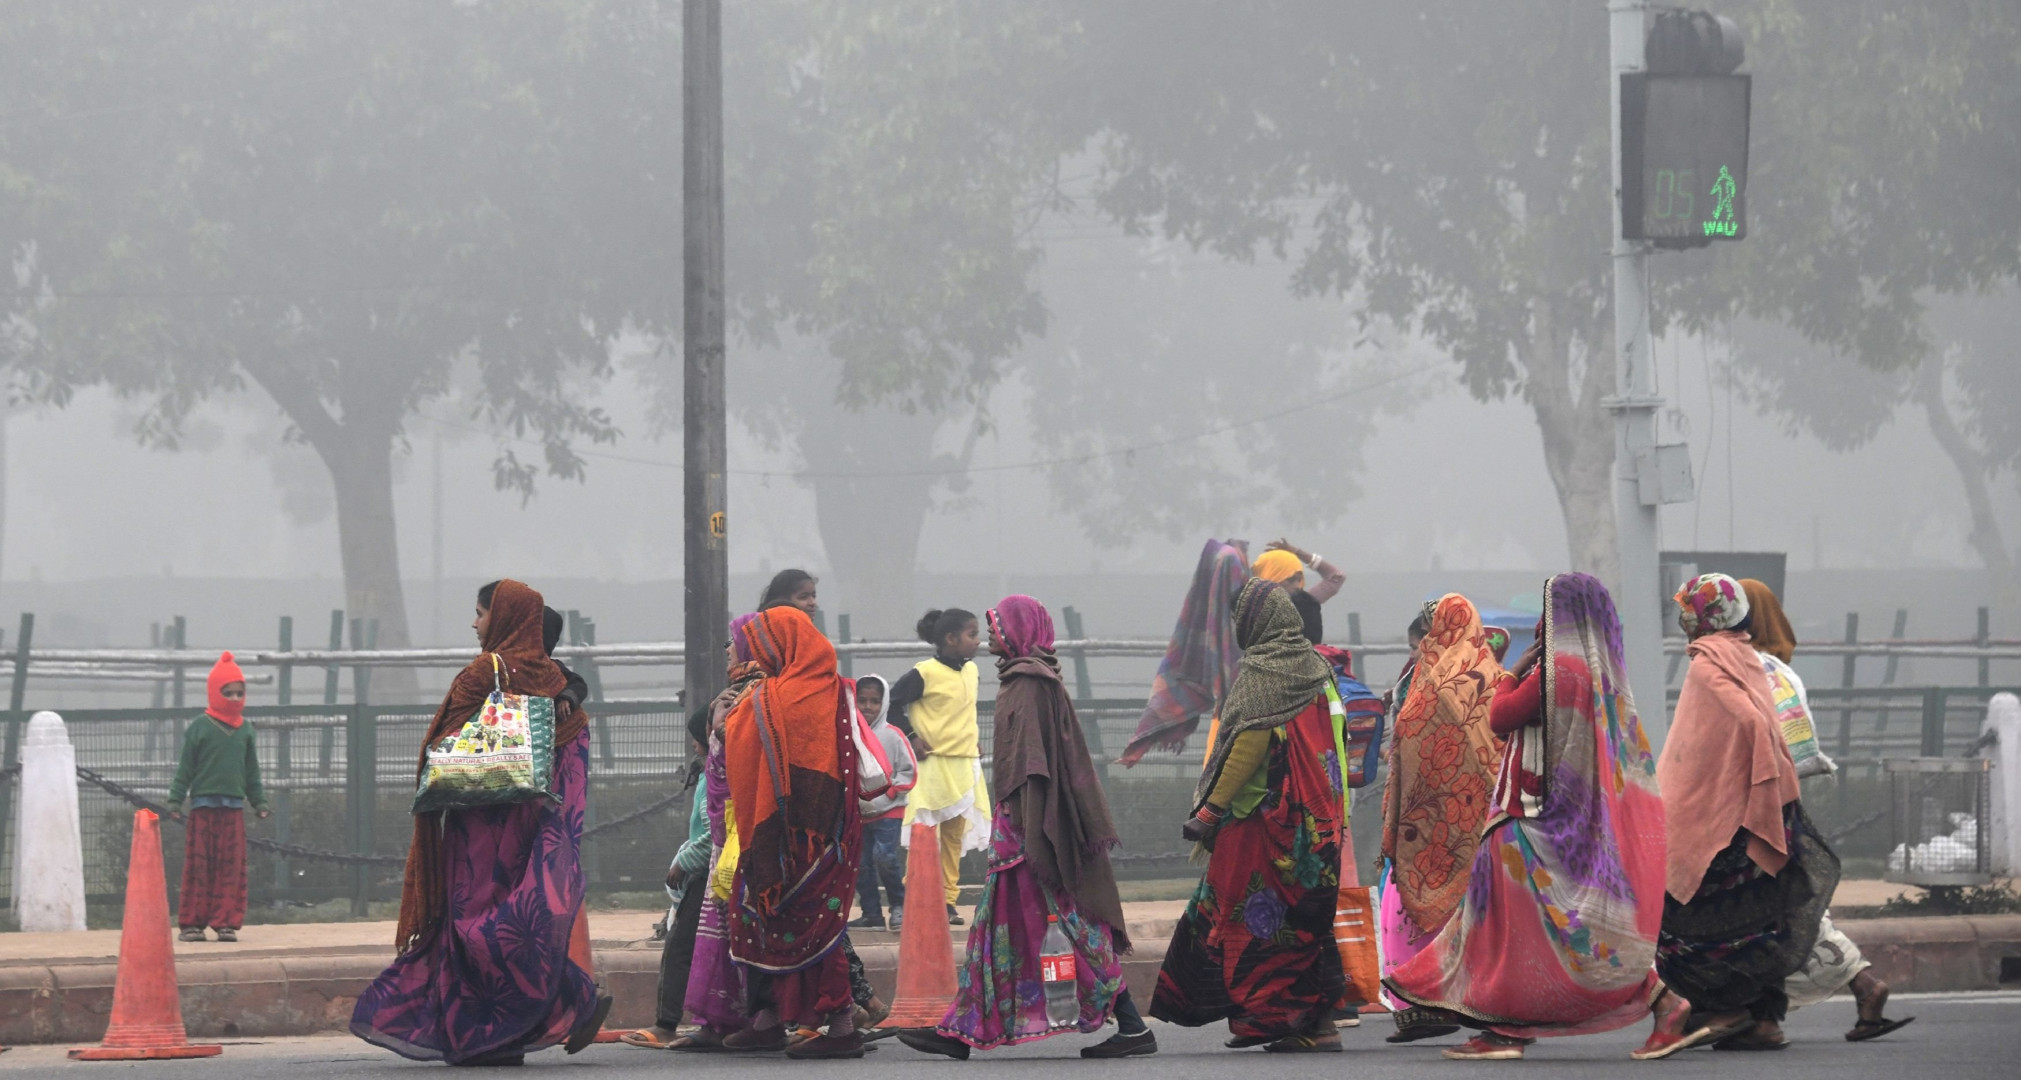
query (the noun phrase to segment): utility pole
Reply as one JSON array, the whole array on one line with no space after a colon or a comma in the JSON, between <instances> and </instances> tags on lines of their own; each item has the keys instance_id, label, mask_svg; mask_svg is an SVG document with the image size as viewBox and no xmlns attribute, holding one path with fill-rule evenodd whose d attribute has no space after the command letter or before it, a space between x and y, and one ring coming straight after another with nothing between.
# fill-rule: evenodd
<instances>
[{"instance_id":1,"label":"utility pole","mask_svg":"<svg viewBox=\"0 0 2021 1080\"><path fill-rule=\"evenodd\" d=\"M728 626L726 484L724 184L721 37L721 0L683 0L684 391L684 596L686 659L684 666L686 701L691 709L710 702L726 684L726 665L720 660Z\"/></svg>"},{"instance_id":2,"label":"utility pole","mask_svg":"<svg viewBox=\"0 0 2021 1080\"><path fill-rule=\"evenodd\" d=\"M1651 343L1647 281L1648 242L1623 238L1622 75L1645 70L1645 0L1609 0L1611 129L1614 202L1612 249L1617 383L1616 396L1607 402L1616 419L1615 485L1620 577L1614 596L1622 626L1625 658L1638 715L1654 747L1659 749L1668 724L1666 672L1663 663L1658 504L1644 497L1644 470L1654 468L1657 412L1663 400L1657 393Z\"/></svg>"}]
</instances>

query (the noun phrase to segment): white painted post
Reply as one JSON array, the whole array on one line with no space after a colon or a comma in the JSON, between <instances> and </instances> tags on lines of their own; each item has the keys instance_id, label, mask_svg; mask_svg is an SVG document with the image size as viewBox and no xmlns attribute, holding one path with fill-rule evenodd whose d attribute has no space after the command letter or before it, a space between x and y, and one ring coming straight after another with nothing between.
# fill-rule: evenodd
<instances>
[{"instance_id":1,"label":"white painted post","mask_svg":"<svg viewBox=\"0 0 2021 1080\"><path fill-rule=\"evenodd\" d=\"M44 710L31 718L23 745L20 807L15 844L14 890L17 921L23 932L80 931L87 929L75 752L60 715Z\"/></svg>"},{"instance_id":2,"label":"white painted post","mask_svg":"<svg viewBox=\"0 0 2021 1080\"><path fill-rule=\"evenodd\" d=\"M1992 786L1990 797L1990 821L1984 827L1989 828L1992 870L1996 875L2013 875L2021 871L2021 699L2011 693L1999 693L1990 699L1982 734L1993 736L1993 745L1988 749L1994 763L1988 781Z\"/></svg>"}]
</instances>

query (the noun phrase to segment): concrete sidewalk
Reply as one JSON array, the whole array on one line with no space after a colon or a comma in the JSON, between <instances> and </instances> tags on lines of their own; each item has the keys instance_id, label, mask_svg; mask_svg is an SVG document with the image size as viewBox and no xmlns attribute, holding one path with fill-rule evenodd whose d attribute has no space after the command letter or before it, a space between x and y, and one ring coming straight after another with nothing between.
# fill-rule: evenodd
<instances>
[{"instance_id":1,"label":"concrete sidewalk","mask_svg":"<svg viewBox=\"0 0 2021 1080\"><path fill-rule=\"evenodd\" d=\"M193 1038L265 1037L346 1031L355 998L393 957L392 922L254 925L235 943L175 943L184 1019ZM0 934L0 1044L42 1042L92 1043L103 1037L117 971L118 930L64 934ZM2021 916L1846 920L1839 924L1865 951L1881 975L1901 991L1992 990L2021 980ZM633 1027L651 1023L661 946L649 933L662 911L591 911L590 918L598 974L617 999L608 1027ZM1148 994L1184 901L1125 903L1135 954L1125 961L1125 979ZM875 986L889 1001L895 982L899 935L882 931L852 931L852 940ZM1846 882L1834 899L1842 906L1874 906L1902 888L1879 882ZM963 950L967 928L953 928L957 957Z\"/></svg>"}]
</instances>

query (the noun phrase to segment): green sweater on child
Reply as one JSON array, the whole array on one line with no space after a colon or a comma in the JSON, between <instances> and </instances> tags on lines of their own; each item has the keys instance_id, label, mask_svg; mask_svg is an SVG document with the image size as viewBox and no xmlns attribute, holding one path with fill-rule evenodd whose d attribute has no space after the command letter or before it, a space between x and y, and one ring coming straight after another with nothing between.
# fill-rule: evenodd
<instances>
[{"instance_id":1,"label":"green sweater on child","mask_svg":"<svg viewBox=\"0 0 2021 1080\"><path fill-rule=\"evenodd\" d=\"M261 782L254 729L249 721L233 729L204 713L188 724L185 731L179 765L170 787L168 804L179 811L186 797L213 795L244 799L260 812L268 808Z\"/></svg>"}]
</instances>

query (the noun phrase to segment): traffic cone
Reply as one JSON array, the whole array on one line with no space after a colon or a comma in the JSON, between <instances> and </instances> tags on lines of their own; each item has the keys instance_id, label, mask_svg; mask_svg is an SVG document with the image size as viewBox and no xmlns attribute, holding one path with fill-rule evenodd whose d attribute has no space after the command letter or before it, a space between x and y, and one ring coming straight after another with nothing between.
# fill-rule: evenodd
<instances>
[{"instance_id":1,"label":"traffic cone","mask_svg":"<svg viewBox=\"0 0 2021 1080\"><path fill-rule=\"evenodd\" d=\"M216 1056L222 1052L222 1045L190 1045L181 1012L171 938L162 850L157 815L143 808L135 816L114 998L109 1025L101 1045L70 1050L71 1060L135 1060Z\"/></svg>"},{"instance_id":2,"label":"traffic cone","mask_svg":"<svg viewBox=\"0 0 2021 1080\"><path fill-rule=\"evenodd\" d=\"M906 897L899 949L895 999L889 1016L878 1026L886 1028L914 1028L935 1026L943 1019L956 993L956 974L940 864L937 826L913 823L906 876Z\"/></svg>"}]
</instances>

